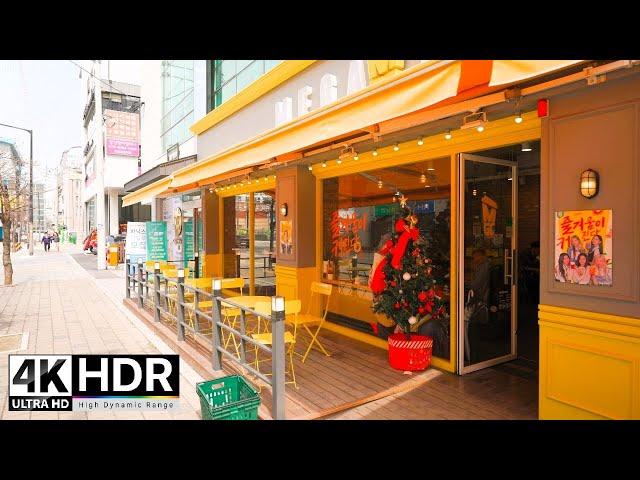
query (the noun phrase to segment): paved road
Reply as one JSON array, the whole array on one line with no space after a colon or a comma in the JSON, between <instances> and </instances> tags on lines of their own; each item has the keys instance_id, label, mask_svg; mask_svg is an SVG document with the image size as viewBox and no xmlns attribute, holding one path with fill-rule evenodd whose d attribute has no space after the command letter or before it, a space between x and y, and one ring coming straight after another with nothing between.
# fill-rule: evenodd
<instances>
[{"instance_id":1,"label":"paved road","mask_svg":"<svg viewBox=\"0 0 640 480\"><path fill-rule=\"evenodd\" d=\"M78 247L63 246L60 252L36 250L32 258L25 251L12 255L14 266L14 286L0 288L0 336L10 334L25 332L29 335L27 350L14 353L64 354L134 354L173 353L169 347L160 340L122 305L124 286L123 271L96 271L95 256L84 256ZM0 419L198 419L200 410L198 397L195 392L195 383L203 379L182 360L180 386L181 396L180 409L170 412L109 412L101 411L79 412L11 412L7 411L8 354L0 352Z\"/></svg>"}]
</instances>

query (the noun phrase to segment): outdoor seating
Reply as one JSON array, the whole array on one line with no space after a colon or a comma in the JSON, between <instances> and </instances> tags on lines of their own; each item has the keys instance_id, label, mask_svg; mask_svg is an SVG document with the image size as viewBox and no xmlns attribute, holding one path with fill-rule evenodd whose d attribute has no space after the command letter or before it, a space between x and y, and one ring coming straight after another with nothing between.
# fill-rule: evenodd
<instances>
[{"instance_id":1,"label":"outdoor seating","mask_svg":"<svg viewBox=\"0 0 640 480\"><path fill-rule=\"evenodd\" d=\"M306 313L297 316L296 322L298 326L302 326L311 337L311 339L305 352L302 356L303 364L314 346L327 356L331 356L318 340L318 336L326 319L333 285L316 281L311 283L311 293ZM318 298L322 303L323 296L325 298L321 316L312 314L311 310L314 303ZM317 323L317 327L314 332L309 327Z\"/></svg>"},{"instance_id":2,"label":"outdoor seating","mask_svg":"<svg viewBox=\"0 0 640 480\"><path fill-rule=\"evenodd\" d=\"M290 300L285 302L285 317L288 323L293 323L295 332L285 331L284 336L284 341L285 345L289 345L287 352L289 359L289 371L284 373L291 375L292 380L284 383L292 383L297 390L298 388L296 381L293 359L293 355L296 341L297 327L297 319L301 309L301 300ZM268 332L264 333L258 333L252 334L252 338L263 345L271 345L273 341L272 333ZM271 314L271 302L257 302L254 311L269 315ZM258 348L256 345L254 362L256 370L260 371L259 366L260 362L258 352ZM288 321L292 315L294 321Z\"/></svg>"}]
</instances>

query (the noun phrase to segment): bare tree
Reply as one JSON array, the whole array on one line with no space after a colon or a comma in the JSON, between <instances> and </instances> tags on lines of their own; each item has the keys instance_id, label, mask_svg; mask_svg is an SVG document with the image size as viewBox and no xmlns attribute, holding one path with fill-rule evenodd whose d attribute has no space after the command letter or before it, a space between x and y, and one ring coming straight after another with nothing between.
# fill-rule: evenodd
<instances>
[{"instance_id":1,"label":"bare tree","mask_svg":"<svg viewBox=\"0 0 640 480\"><path fill-rule=\"evenodd\" d=\"M26 225L29 207L28 197L29 193L23 170L25 165L14 145L10 143L0 141L0 217L3 227L3 250L4 284L11 285L13 281L13 269L11 257L13 233L18 225ZM20 241L18 237L16 244Z\"/></svg>"}]
</instances>

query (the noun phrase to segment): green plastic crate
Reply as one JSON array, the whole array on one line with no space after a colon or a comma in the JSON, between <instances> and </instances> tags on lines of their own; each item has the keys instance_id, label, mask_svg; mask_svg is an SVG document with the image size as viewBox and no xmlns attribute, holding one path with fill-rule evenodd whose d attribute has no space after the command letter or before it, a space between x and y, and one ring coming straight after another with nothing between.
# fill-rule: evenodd
<instances>
[{"instance_id":1,"label":"green plastic crate","mask_svg":"<svg viewBox=\"0 0 640 480\"><path fill-rule=\"evenodd\" d=\"M240 375L232 375L196 384L201 406L201 416L203 420L258 420L258 410L261 400L258 392Z\"/></svg>"}]
</instances>

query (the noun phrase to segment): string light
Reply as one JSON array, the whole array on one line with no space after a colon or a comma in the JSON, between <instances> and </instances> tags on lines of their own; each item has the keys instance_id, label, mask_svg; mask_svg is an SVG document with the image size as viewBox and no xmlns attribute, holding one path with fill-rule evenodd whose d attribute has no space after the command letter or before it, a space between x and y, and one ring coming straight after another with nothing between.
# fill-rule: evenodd
<instances>
[{"instance_id":1,"label":"string light","mask_svg":"<svg viewBox=\"0 0 640 480\"><path fill-rule=\"evenodd\" d=\"M445 139L448 140L450 140L452 138L451 129L448 129L445 135Z\"/></svg>"},{"instance_id":2,"label":"string light","mask_svg":"<svg viewBox=\"0 0 640 480\"><path fill-rule=\"evenodd\" d=\"M327 164L324 160L321 165L323 168L327 167Z\"/></svg>"},{"instance_id":3,"label":"string light","mask_svg":"<svg viewBox=\"0 0 640 480\"><path fill-rule=\"evenodd\" d=\"M393 149L394 151L398 151L399 150L399 146L397 142L394 145Z\"/></svg>"},{"instance_id":4,"label":"string light","mask_svg":"<svg viewBox=\"0 0 640 480\"><path fill-rule=\"evenodd\" d=\"M339 165L343 162L342 161L339 157L337 160L337 164Z\"/></svg>"},{"instance_id":5,"label":"string light","mask_svg":"<svg viewBox=\"0 0 640 480\"><path fill-rule=\"evenodd\" d=\"M419 142L417 142L419 146L422 146L424 143L422 135L421 138L420 136L418 141Z\"/></svg>"},{"instance_id":6,"label":"string light","mask_svg":"<svg viewBox=\"0 0 640 480\"><path fill-rule=\"evenodd\" d=\"M375 156L378 156L378 152L376 148L374 148L373 152L372 150L372 154L375 158Z\"/></svg>"},{"instance_id":7,"label":"string light","mask_svg":"<svg viewBox=\"0 0 640 480\"><path fill-rule=\"evenodd\" d=\"M515 123L518 124L522 123L523 119L521 115L521 112L518 112L514 119Z\"/></svg>"},{"instance_id":8,"label":"string light","mask_svg":"<svg viewBox=\"0 0 640 480\"><path fill-rule=\"evenodd\" d=\"M311 165L312 164L308 165L308 170L311 171L313 170L313 166Z\"/></svg>"},{"instance_id":9,"label":"string light","mask_svg":"<svg viewBox=\"0 0 640 480\"><path fill-rule=\"evenodd\" d=\"M383 184L382 180L379 180L378 183L378 188L381 189L383 188Z\"/></svg>"},{"instance_id":10,"label":"string light","mask_svg":"<svg viewBox=\"0 0 640 480\"><path fill-rule=\"evenodd\" d=\"M353 157L354 158L352 159L357 161L359 158L359 156L357 152L356 151Z\"/></svg>"},{"instance_id":11,"label":"string light","mask_svg":"<svg viewBox=\"0 0 640 480\"><path fill-rule=\"evenodd\" d=\"M420 182L422 183L426 183L426 176L423 172L420 177Z\"/></svg>"},{"instance_id":12,"label":"string light","mask_svg":"<svg viewBox=\"0 0 640 480\"><path fill-rule=\"evenodd\" d=\"M484 130L484 126L482 125L478 125L478 127L476 128L479 133L483 132Z\"/></svg>"}]
</instances>

